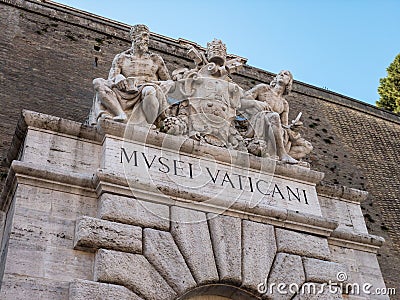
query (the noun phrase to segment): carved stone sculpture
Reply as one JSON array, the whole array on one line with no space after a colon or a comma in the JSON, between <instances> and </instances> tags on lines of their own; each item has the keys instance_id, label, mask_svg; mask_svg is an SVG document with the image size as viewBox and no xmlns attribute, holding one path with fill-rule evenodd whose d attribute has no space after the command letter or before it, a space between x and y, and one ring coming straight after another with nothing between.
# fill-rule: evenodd
<instances>
[{"instance_id":1,"label":"carved stone sculpture","mask_svg":"<svg viewBox=\"0 0 400 300\"><path fill-rule=\"evenodd\" d=\"M174 89L170 91L169 97L173 98L179 102L176 112L176 116L174 120L168 118L164 121L164 125L162 131L175 134L186 134L195 139L200 140L213 145L239 149L243 148L242 138L234 126L234 121L237 114L237 110L240 106L244 92L230 77L230 73L241 65L239 61L234 59L226 62L226 46L219 40L215 40L207 44L207 53L205 54L194 48L189 49L189 54L194 60L196 64L196 68L191 70L185 69L179 69L173 72L173 76L176 81ZM176 124L172 130L170 124ZM185 128L184 132L180 131L179 128ZM181 125L183 122L186 126Z\"/></svg>"},{"instance_id":2,"label":"carved stone sculpture","mask_svg":"<svg viewBox=\"0 0 400 300\"><path fill-rule=\"evenodd\" d=\"M161 117L168 105L165 95L171 85L170 76L161 56L149 52L148 48L149 42L149 30L147 26L138 24L132 27L130 33L132 44L131 48L117 55L114 59L109 74L108 79L98 78L93 80L94 89L96 93L89 122L96 125L98 118L111 118L115 121L126 122L130 117L130 122L137 124L152 124Z\"/></svg>"},{"instance_id":3,"label":"carved stone sculpture","mask_svg":"<svg viewBox=\"0 0 400 300\"><path fill-rule=\"evenodd\" d=\"M298 130L302 124L299 120L301 114L289 125L288 121L289 105L284 96L288 94L291 90L293 79L292 74L288 71L281 71L275 78L270 85L262 84L257 85L245 93L247 97L257 100L266 104L266 110L257 111L253 108L242 107L241 112L249 121L249 127L246 136L254 139L250 142L249 152L252 148L257 148L257 154L261 151L252 144L260 140L264 141L267 148L269 148L269 152L273 150L282 161L293 164L298 162L297 159L300 159L312 151L312 144L302 138Z\"/></svg>"},{"instance_id":4,"label":"carved stone sculpture","mask_svg":"<svg viewBox=\"0 0 400 300\"><path fill-rule=\"evenodd\" d=\"M281 71L270 85L260 84L246 92L232 80L231 75L243 66L243 59L239 58L227 59L226 46L219 39L208 43L206 52L189 45L188 55L193 59L195 65L194 69L180 68L172 72L172 81L162 58L158 55L150 53L148 49L149 39L149 29L144 25L134 25L131 30L132 47L116 56L112 64L108 79L96 78L93 83L96 94L89 121L90 125L96 124L99 118L109 118L118 122L126 122L159 128L163 132L174 135L186 135L192 138L212 145L246 151L258 156L271 156L275 153L282 162L294 164L312 150L311 144L302 138L298 130L301 124L298 119L288 124L289 105L283 96L290 91L293 80L290 71ZM237 127L239 111L249 125L246 133L240 132Z\"/></svg>"}]
</instances>

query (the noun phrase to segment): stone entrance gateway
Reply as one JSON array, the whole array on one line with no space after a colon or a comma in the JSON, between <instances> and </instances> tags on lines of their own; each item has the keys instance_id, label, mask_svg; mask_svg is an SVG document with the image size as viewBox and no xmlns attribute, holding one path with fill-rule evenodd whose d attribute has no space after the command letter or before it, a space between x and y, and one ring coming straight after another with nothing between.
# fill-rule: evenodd
<instances>
[{"instance_id":1,"label":"stone entrance gateway","mask_svg":"<svg viewBox=\"0 0 400 300\"><path fill-rule=\"evenodd\" d=\"M295 295L288 287L289 283L299 288L312 285L318 287L327 282L371 283L376 289L384 285L375 254L383 239L368 234L359 205L367 193L356 190L318 185L324 174L296 165L285 164L238 151L207 145L188 138L172 136L142 127L101 120L96 127L88 127L76 122L24 110L14 141L14 159L1 200L4 223L2 239L2 299L225 299L389 299L383 296L365 295L360 298L323 291L323 295ZM281 291L276 290L277 284L285 284Z\"/></svg>"}]
</instances>

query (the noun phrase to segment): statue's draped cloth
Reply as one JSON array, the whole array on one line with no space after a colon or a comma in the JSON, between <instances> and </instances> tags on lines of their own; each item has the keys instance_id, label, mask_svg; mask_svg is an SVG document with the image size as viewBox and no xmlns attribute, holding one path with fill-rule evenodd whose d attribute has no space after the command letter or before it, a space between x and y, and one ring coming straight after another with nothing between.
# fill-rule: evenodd
<instances>
[{"instance_id":1,"label":"statue's draped cloth","mask_svg":"<svg viewBox=\"0 0 400 300\"><path fill-rule=\"evenodd\" d=\"M160 81L156 83L143 83L136 86L129 91L122 91L115 87L110 88L115 94L125 113L135 117L128 122L132 123L145 124L146 120L142 105L139 105L143 99L142 92L145 87L153 87L156 92L156 96L159 101L159 107L158 116L162 115L168 107L167 99L166 95L172 85L167 82ZM99 99L97 93L96 93L94 97L92 110L89 117L89 124L96 124L98 118L111 118L113 117Z\"/></svg>"}]
</instances>

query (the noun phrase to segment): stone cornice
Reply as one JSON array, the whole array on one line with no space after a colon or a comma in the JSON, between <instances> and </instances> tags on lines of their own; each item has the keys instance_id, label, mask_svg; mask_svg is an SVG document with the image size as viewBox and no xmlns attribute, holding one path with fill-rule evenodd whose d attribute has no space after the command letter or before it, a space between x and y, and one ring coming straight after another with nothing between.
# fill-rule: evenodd
<instances>
[{"instance_id":1,"label":"stone cornice","mask_svg":"<svg viewBox=\"0 0 400 300\"><path fill-rule=\"evenodd\" d=\"M377 253L378 249L384 244L385 240L383 237L367 234L342 230L334 230L328 240L329 244L332 245L344 247L367 252Z\"/></svg>"},{"instance_id":2,"label":"stone cornice","mask_svg":"<svg viewBox=\"0 0 400 300\"><path fill-rule=\"evenodd\" d=\"M324 196L326 197L349 201L358 204L359 204L368 198L368 191L362 191L357 189L351 188L345 186L335 185L328 184L324 182L321 182L316 186L318 195Z\"/></svg>"},{"instance_id":3,"label":"stone cornice","mask_svg":"<svg viewBox=\"0 0 400 300\"><path fill-rule=\"evenodd\" d=\"M6 211L11 201L11 196L16 184L23 184L32 185L75 194L96 197L92 183L93 174L78 173L67 171L57 168L35 164L36 163L24 162L13 160L9 173L6 180L6 184L0 197L0 210Z\"/></svg>"}]
</instances>

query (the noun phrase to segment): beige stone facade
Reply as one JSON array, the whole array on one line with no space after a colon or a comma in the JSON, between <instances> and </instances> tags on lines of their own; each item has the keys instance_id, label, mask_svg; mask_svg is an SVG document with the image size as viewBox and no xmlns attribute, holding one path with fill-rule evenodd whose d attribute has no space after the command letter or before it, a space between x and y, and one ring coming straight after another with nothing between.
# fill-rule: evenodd
<instances>
[{"instance_id":1,"label":"beige stone facade","mask_svg":"<svg viewBox=\"0 0 400 300\"><path fill-rule=\"evenodd\" d=\"M368 234L359 205L368 194L354 189L341 189L320 185L323 174L298 165L290 165L243 153L200 143L191 139L174 137L143 127L104 120L94 127L47 115L25 111L18 127L23 134L14 140L14 152L19 154L13 162L1 200L3 218L1 299L220 299L300 299L389 299L388 297L362 293L364 283L371 284L370 292L386 288L375 254L383 242L382 238ZM361 287L360 295L347 295L345 290L332 294L325 287L329 283ZM241 175L243 180L240 188L225 176ZM322 287L321 293L300 290ZM246 176L253 179L252 186L244 184ZM295 286L301 291L295 297ZM273 163L274 169L263 168Z\"/></svg>"}]
</instances>

